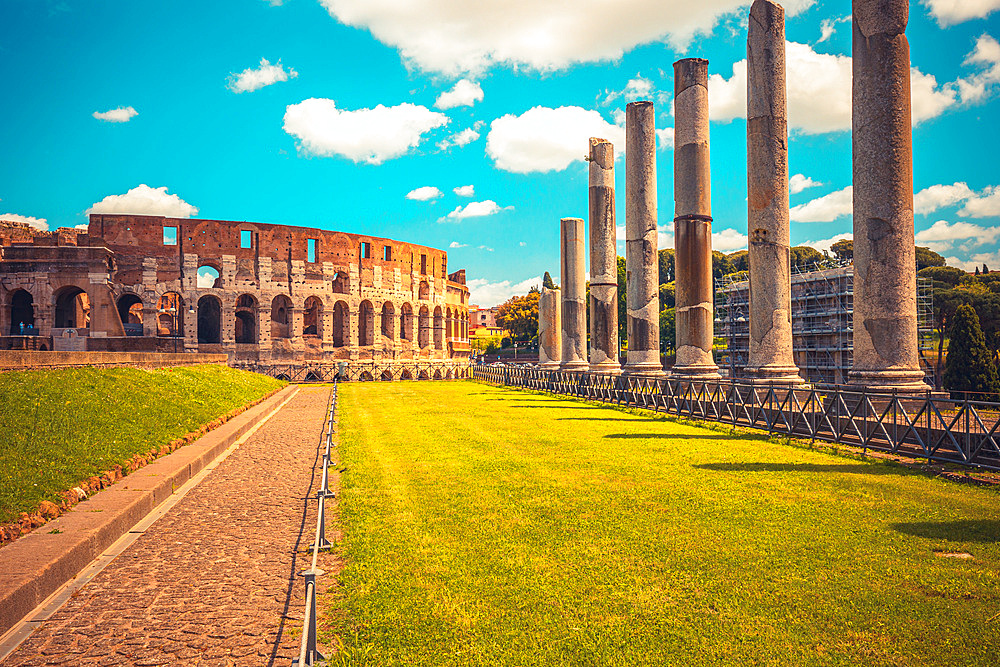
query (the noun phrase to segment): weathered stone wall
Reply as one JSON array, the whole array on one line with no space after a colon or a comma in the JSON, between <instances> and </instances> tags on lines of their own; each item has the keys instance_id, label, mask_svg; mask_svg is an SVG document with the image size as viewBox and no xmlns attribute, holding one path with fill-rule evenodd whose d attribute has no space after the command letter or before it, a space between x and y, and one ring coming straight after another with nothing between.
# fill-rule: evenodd
<instances>
[{"instance_id":1,"label":"weathered stone wall","mask_svg":"<svg viewBox=\"0 0 1000 667\"><path fill-rule=\"evenodd\" d=\"M157 368L201 364L226 364L228 357L223 354L144 353L106 352L48 352L0 350L0 371L31 370L82 367L117 367L122 366L146 368Z\"/></svg>"}]
</instances>

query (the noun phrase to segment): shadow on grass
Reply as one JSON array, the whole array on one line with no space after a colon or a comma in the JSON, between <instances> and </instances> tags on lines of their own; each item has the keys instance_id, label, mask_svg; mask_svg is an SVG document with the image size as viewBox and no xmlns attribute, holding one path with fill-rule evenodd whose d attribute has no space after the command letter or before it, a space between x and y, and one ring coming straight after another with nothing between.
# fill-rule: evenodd
<instances>
[{"instance_id":1,"label":"shadow on grass","mask_svg":"<svg viewBox=\"0 0 1000 667\"><path fill-rule=\"evenodd\" d=\"M738 439L742 440L759 438L752 435L740 434L732 434L716 432L710 433L686 434L640 433L622 433L608 434L603 436L604 438L619 439L677 439L681 440L690 439L708 439L725 440ZM767 439L761 437L758 439Z\"/></svg>"},{"instance_id":2,"label":"shadow on grass","mask_svg":"<svg viewBox=\"0 0 1000 667\"><path fill-rule=\"evenodd\" d=\"M526 405L512 404L508 407L519 408L531 408L554 409L575 409L598 410L604 410L608 408L584 405L566 405L561 403L557 405Z\"/></svg>"},{"instance_id":3,"label":"shadow on grass","mask_svg":"<svg viewBox=\"0 0 1000 667\"><path fill-rule=\"evenodd\" d=\"M961 520L957 521L929 522L895 523L889 526L899 532L918 537L963 542L996 543L1000 542L1000 520Z\"/></svg>"},{"instance_id":4,"label":"shadow on grass","mask_svg":"<svg viewBox=\"0 0 1000 667\"><path fill-rule=\"evenodd\" d=\"M617 421L633 423L634 422L649 422L666 423L667 420L663 418L644 418L638 417L634 418L620 417L557 417L556 420L574 420L597 421Z\"/></svg>"},{"instance_id":5,"label":"shadow on grass","mask_svg":"<svg viewBox=\"0 0 1000 667\"><path fill-rule=\"evenodd\" d=\"M800 463L773 463L758 462L754 463L719 463L699 464L692 466L695 468L718 471L741 472L803 472L826 473L845 473L875 475L905 475L914 474L913 472L901 467L885 465L844 463L830 464Z\"/></svg>"}]
</instances>

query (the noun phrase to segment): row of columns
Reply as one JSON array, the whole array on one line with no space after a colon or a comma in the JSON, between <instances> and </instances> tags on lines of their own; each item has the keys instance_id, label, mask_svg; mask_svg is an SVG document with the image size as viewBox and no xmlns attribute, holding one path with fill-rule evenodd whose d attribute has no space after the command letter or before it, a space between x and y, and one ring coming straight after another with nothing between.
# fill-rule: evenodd
<instances>
[{"instance_id":1,"label":"row of columns","mask_svg":"<svg viewBox=\"0 0 1000 667\"><path fill-rule=\"evenodd\" d=\"M927 390L917 356L909 70L909 46L904 33L909 16L906 0L853 0L854 367L849 376L850 385L907 392ZM657 377L665 375L659 357L659 320L654 107L642 100L626 106L626 246L628 354L623 369L618 365L617 260L615 226L613 146L604 139L590 139L589 194L591 280L591 344L588 364L585 347L584 220L575 217L561 220L561 290L544 290L538 307L541 368ZM802 384L792 351L784 9L772 0L754 0L750 10L748 47L747 147L748 151L748 221L750 280L750 345L746 380L794 387ZM721 377L712 355L713 331L710 168L707 59L687 58L674 63L674 157L676 316L676 362L671 375L682 380L709 380Z\"/></svg>"}]
</instances>

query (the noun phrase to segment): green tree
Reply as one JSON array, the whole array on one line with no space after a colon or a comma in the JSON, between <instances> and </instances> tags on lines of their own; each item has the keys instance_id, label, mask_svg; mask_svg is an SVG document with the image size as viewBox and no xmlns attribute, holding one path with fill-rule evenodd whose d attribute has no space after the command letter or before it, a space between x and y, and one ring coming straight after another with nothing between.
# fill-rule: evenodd
<instances>
[{"instance_id":1,"label":"green tree","mask_svg":"<svg viewBox=\"0 0 1000 667\"><path fill-rule=\"evenodd\" d=\"M666 248L658 250L658 284L672 283L675 279L675 253L673 249Z\"/></svg>"},{"instance_id":2,"label":"green tree","mask_svg":"<svg viewBox=\"0 0 1000 667\"><path fill-rule=\"evenodd\" d=\"M1000 393L1000 379L992 355L986 346L985 338L976 311L970 306L964 304L958 307L953 318L950 333L950 341L943 379L944 387L952 392L953 398L967 397L978 400L996 400L995 394ZM958 392L969 392L964 394Z\"/></svg>"},{"instance_id":3,"label":"green tree","mask_svg":"<svg viewBox=\"0 0 1000 667\"><path fill-rule=\"evenodd\" d=\"M545 271L543 278L543 288L548 289L557 289L548 271Z\"/></svg>"},{"instance_id":4,"label":"green tree","mask_svg":"<svg viewBox=\"0 0 1000 667\"><path fill-rule=\"evenodd\" d=\"M538 325L538 305L540 292L536 289L523 296L515 296L499 306L496 315L497 323L512 334L515 340L522 341L529 340L537 335Z\"/></svg>"},{"instance_id":5,"label":"green tree","mask_svg":"<svg viewBox=\"0 0 1000 667\"><path fill-rule=\"evenodd\" d=\"M944 257L926 247L915 246L915 254L917 270L919 270L930 267L943 267L946 263Z\"/></svg>"},{"instance_id":6,"label":"green tree","mask_svg":"<svg viewBox=\"0 0 1000 667\"><path fill-rule=\"evenodd\" d=\"M808 246L795 246L790 248L790 260L791 266L801 268L810 268L814 265L823 262L825 258L818 250Z\"/></svg>"},{"instance_id":7,"label":"green tree","mask_svg":"<svg viewBox=\"0 0 1000 667\"><path fill-rule=\"evenodd\" d=\"M675 307L675 295L676 291L674 282L659 285L659 304L661 310Z\"/></svg>"},{"instance_id":8,"label":"green tree","mask_svg":"<svg viewBox=\"0 0 1000 667\"><path fill-rule=\"evenodd\" d=\"M835 255L837 259L842 261L853 260L853 239L843 239L832 244L830 249Z\"/></svg>"},{"instance_id":9,"label":"green tree","mask_svg":"<svg viewBox=\"0 0 1000 667\"><path fill-rule=\"evenodd\" d=\"M659 317L660 349L663 354L674 353L676 345L676 335L675 308L672 307L661 310Z\"/></svg>"},{"instance_id":10,"label":"green tree","mask_svg":"<svg viewBox=\"0 0 1000 667\"><path fill-rule=\"evenodd\" d=\"M625 258L617 255L618 311L619 345L624 346L627 342L627 287L625 262Z\"/></svg>"},{"instance_id":11,"label":"green tree","mask_svg":"<svg viewBox=\"0 0 1000 667\"><path fill-rule=\"evenodd\" d=\"M749 271L749 254L747 250L741 250L729 254L728 257L734 272L738 272Z\"/></svg>"},{"instance_id":12,"label":"green tree","mask_svg":"<svg viewBox=\"0 0 1000 667\"><path fill-rule=\"evenodd\" d=\"M917 276L930 279L934 284L936 289L940 283L941 288L954 287L965 281L969 278L969 274L963 270L959 268L947 266L928 266L919 270Z\"/></svg>"},{"instance_id":13,"label":"green tree","mask_svg":"<svg viewBox=\"0 0 1000 667\"><path fill-rule=\"evenodd\" d=\"M713 280L717 279L734 272L733 264L727 255L719 251L712 251L713 275Z\"/></svg>"}]
</instances>

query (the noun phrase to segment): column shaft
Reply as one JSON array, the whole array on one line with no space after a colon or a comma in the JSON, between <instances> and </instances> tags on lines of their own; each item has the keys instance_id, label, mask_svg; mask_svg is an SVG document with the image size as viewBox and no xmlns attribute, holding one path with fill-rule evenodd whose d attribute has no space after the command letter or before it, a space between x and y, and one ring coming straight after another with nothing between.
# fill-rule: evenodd
<instances>
[{"instance_id":1,"label":"column shaft","mask_svg":"<svg viewBox=\"0 0 1000 667\"><path fill-rule=\"evenodd\" d=\"M539 301L539 365L542 370L558 370L560 366L561 354L561 294L559 290L547 289L543 288Z\"/></svg>"},{"instance_id":2,"label":"column shaft","mask_svg":"<svg viewBox=\"0 0 1000 667\"><path fill-rule=\"evenodd\" d=\"M630 102L626 108L626 229L627 325L628 349L624 374L663 376L659 345L659 307L658 284L656 169L655 160L655 117L652 101Z\"/></svg>"},{"instance_id":3,"label":"column shaft","mask_svg":"<svg viewBox=\"0 0 1000 667\"><path fill-rule=\"evenodd\" d=\"M561 371L580 371L589 369L586 359L586 322L584 254L585 250L585 225L583 220L578 218L562 218L561 223L561 278L562 282L561 321Z\"/></svg>"},{"instance_id":4,"label":"column shaft","mask_svg":"<svg viewBox=\"0 0 1000 667\"><path fill-rule=\"evenodd\" d=\"M853 0L853 179L854 261L853 366L848 383L871 388L910 391L926 391L917 356L917 322L912 180L912 154L909 47L905 34L909 4L906 0Z\"/></svg>"},{"instance_id":5,"label":"column shaft","mask_svg":"<svg viewBox=\"0 0 1000 667\"><path fill-rule=\"evenodd\" d=\"M597 373L616 374L621 372L619 361L617 260L614 171L614 149L610 141L591 137L589 161L590 273L590 305L591 325L590 370Z\"/></svg>"},{"instance_id":6,"label":"column shaft","mask_svg":"<svg viewBox=\"0 0 1000 667\"><path fill-rule=\"evenodd\" d=\"M778 384L802 384L793 356L791 316L790 260L784 14L782 7L771 0L754 0L750 10L747 50L748 61L747 136L748 166L748 211L750 320L749 358L745 373L749 379Z\"/></svg>"},{"instance_id":7,"label":"column shaft","mask_svg":"<svg viewBox=\"0 0 1000 667\"><path fill-rule=\"evenodd\" d=\"M715 379L720 377L712 355L713 333L712 275L709 134L707 76L708 60L688 57L674 63L675 79L675 141L674 156L676 316L676 338L677 352L673 375L681 379Z\"/></svg>"}]
</instances>

